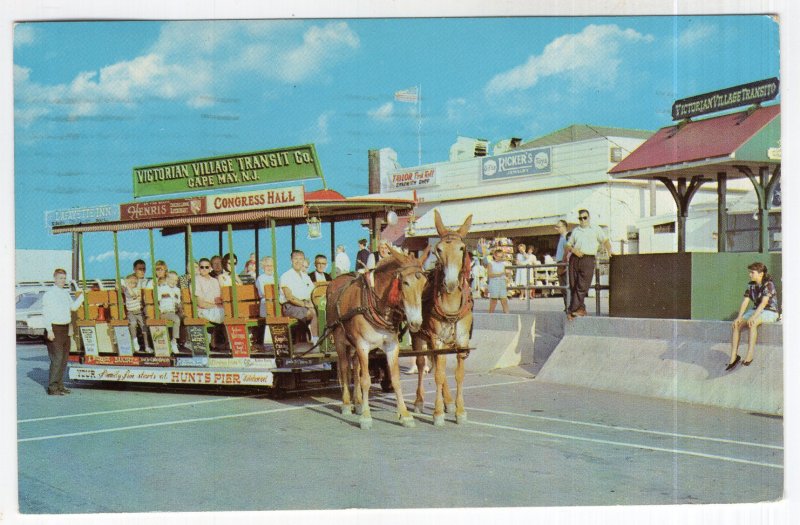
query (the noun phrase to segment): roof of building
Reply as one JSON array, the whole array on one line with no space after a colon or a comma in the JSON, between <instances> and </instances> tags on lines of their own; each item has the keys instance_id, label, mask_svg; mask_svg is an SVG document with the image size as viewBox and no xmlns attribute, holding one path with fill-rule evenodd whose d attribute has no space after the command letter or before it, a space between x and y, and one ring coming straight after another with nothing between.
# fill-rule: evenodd
<instances>
[{"instance_id":1,"label":"roof of building","mask_svg":"<svg viewBox=\"0 0 800 525\"><path fill-rule=\"evenodd\" d=\"M618 174L664 167L672 167L679 168L687 164L716 159L723 159L716 162L759 160L752 157L755 150L766 160L767 146L778 141L780 137L779 125L761 134L780 114L780 104L771 106L762 107L666 127L661 129L608 172ZM757 145L745 152L743 147L752 142Z\"/></svg>"},{"instance_id":2,"label":"roof of building","mask_svg":"<svg viewBox=\"0 0 800 525\"><path fill-rule=\"evenodd\" d=\"M623 128L596 126L585 124L575 124L535 139L525 142L518 147L518 149L527 149L537 147L555 145L592 139L600 137L618 137L642 139L647 139L653 135L652 131Z\"/></svg>"}]
</instances>

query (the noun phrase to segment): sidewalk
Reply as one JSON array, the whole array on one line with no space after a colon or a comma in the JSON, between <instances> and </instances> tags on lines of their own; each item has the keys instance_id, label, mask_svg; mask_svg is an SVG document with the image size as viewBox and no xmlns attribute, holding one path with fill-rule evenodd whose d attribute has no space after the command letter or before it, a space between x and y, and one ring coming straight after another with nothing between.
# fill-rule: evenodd
<instances>
[{"instance_id":1,"label":"sidewalk","mask_svg":"<svg viewBox=\"0 0 800 525\"><path fill-rule=\"evenodd\" d=\"M563 313L564 307L563 297L559 296L552 297L537 297L533 299L528 299L510 298L508 301L510 313L522 313L559 312ZM608 292L601 292L600 305L600 312L599 316L607 317L609 308L608 305ZM474 311L484 313L488 312L489 304L489 299L481 298L475 300ZM587 297L585 304L588 315L596 315L597 308L595 297ZM503 313L499 300L494 313Z\"/></svg>"}]
</instances>

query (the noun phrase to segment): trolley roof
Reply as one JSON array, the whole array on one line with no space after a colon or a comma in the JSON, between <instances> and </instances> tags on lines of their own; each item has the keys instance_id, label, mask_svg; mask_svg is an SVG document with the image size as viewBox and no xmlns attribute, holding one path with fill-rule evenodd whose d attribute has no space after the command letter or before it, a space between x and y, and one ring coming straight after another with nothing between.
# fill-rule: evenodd
<instances>
[{"instance_id":1,"label":"trolley roof","mask_svg":"<svg viewBox=\"0 0 800 525\"><path fill-rule=\"evenodd\" d=\"M187 225L191 225L193 232L204 231L219 231L221 225L231 224L234 229L249 229L274 219L277 227L301 223L313 217L325 222L368 219L392 210L400 216L408 215L416 204L415 200L404 198L391 198L372 196L345 197L333 190L324 189L305 193L304 204L284 207L238 211L226 213L205 213L189 216L135 220L95 222L55 226L51 229L54 234L80 232L120 231L148 229L162 229L162 235L184 233Z\"/></svg>"}]
</instances>

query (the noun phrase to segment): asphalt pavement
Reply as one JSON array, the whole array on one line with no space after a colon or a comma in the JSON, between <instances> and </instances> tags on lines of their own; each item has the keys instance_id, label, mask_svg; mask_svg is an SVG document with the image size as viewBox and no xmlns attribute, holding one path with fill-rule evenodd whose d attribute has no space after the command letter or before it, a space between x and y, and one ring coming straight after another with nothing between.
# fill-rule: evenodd
<instances>
[{"instance_id":1,"label":"asphalt pavement","mask_svg":"<svg viewBox=\"0 0 800 525\"><path fill-rule=\"evenodd\" d=\"M378 386L371 391L373 429L360 430L357 417L341 415L336 384L300 392L275 401L264 391L248 389L166 388L157 386L67 383L74 393L64 397L45 396L48 360L42 344L17 344L17 430L19 502L21 514L36 514L380 508L514 507L728 503L771 501L783 497L783 418L543 383L516 369L467 375L465 395L469 421L459 426L450 415L444 428L433 427L430 415L434 380L425 378L427 413L417 416L416 428L403 428L396 420L393 394L382 394ZM405 374L402 381L406 400L413 399L415 377Z\"/></svg>"}]
</instances>

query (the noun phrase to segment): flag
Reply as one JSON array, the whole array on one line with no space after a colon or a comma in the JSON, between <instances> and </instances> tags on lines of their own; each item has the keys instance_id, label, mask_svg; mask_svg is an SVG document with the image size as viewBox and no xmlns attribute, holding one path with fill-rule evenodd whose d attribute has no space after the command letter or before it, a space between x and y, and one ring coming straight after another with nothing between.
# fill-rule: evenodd
<instances>
[{"instance_id":1,"label":"flag","mask_svg":"<svg viewBox=\"0 0 800 525\"><path fill-rule=\"evenodd\" d=\"M417 86L403 90L397 91L394 94L394 99L399 102L417 103L419 98L418 95L418 90Z\"/></svg>"}]
</instances>

